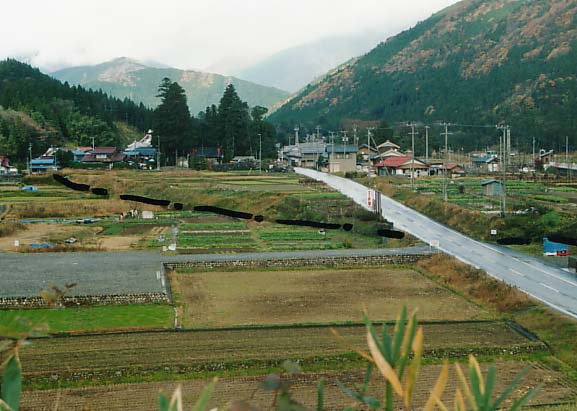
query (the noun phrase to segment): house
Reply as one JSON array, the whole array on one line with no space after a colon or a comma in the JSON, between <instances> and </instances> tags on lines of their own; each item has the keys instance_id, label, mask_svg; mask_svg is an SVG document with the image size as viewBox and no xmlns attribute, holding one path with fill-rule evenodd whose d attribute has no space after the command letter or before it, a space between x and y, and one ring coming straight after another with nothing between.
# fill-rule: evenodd
<instances>
[{"instance_id":1,"label":"house","mask_svg":"<svg viewBox=\"0 0 577 411\"><path fill-rule=\"evenodd\" d=\"M499 162L500 162L498 157L488 156L481 157L476 157L472 159L473 166L477 169L482 173L490 173L499 172Z\"/></svg>"},{"instance_id":2,"label":"house","mask_svg":"<svg viewBox=\"0 0 577 411\"><path fill-rule=\"evenodd\" d=\"M388 140L386 140L386 141L377 146L377 149L378 153L383 153L389 151L398 151L401 147L392 142Z\"/></svg>"},{"instance_id":3,"label":"house","mask_svg":"<svg viewBox=\"0 0 577 411\"><path fill-rule=\"evenodd\" d=\"M329 173L348 172L356 171L356 154L359 148L355 145L337 145L331 144L326 146L326 149L328 157L328 169Z\"/></svg>"},{"instance_id":4,"label":"house","mask_svg":"<svg viewBox=\"0 0 577 411\"><path fill-rule=\"evenodd\" d=\"M57 164L56 165L56 160L54 156L41 156L30 161L30 168L31 172L42 172L50 170L58 170L59 168Z\"/></svg>"},{"instance_id":5,"label":"house","mask_svg":"<svg viewBox=\"0 0 577 411\"><path fill-rule=\"evenodd\" d=\"M465 169L461 166L457 164L452 164L450 163L445 165L441 165L439 168L440 173L442 174L446 171L448 176L451 178L457 178L462 177L466 174Z\"/></svg>"},{"instance_id":6,"label":"house","mask_svg":"<svg viewBox=\"0 0 577 411\"><path fill-rule=\"evenodd\" d=\"M96 147L89 152L85 154L81 160L82 163L106 163L110 164L124 161L127 156L123 153L119 152L116 147Z\"/></svg>"},{"instance_id":7,"label":"house","mask_svg":"<svg viewBox=\"0 0 577 411\"><path fill-rule=\"evenodd\" d=\"M137 147L132 150L126 150L122 153L126 156L124 159L130 163L137 163L139 169L152 169L156 162L156 148L152 147Z\"/></svg>"},{"instance_id":8,"label":"house","mask_svg":"<svg viewBox=\"0 0 577 411\"><path fill-rule=\"evenodd\" d=\"M321 142L308 142L306 143L302 143L298 146L300 153L300 167L311 168L317 168L319 164L319 157L322 164L326 158L326 145Z\"/></svg>"},{"instance_id":9,"label":"house","mask_svg":"<svg viewBox=\"0 0 577 411\"><path fill-rule=\"evenodd\" d=\"M222 149L219 147L206 147L202 146L191 151L191 157L195 159L196 161L203 160L213 165L221 163L223 158Z\"/></svg>"},{"instance_id":10,"label":"house","mask_svg":"<svg viewBox=\"0 0 577 411\"><path fill-rule=\"evenodd\" d=\"M18 174L18 169L15 167L11 167L9 158L5 156L0 156L0 176L14 176Z\"/></svg>"},{"instance_id":11,"label":"house","mask_svg":"<svg viewBox=\"0 0 577 411\"><path fill-rule=\"evenodd\" d=\"M357 158L361 158L364 163L368 163L372 164L372 162L376 159L378 154L378 150L374 147L370 147L370 146L366 144L362 144L359 148L357 152Z\"/></svg>"},{"instance_id":12,"label":"house","mask_svg":"<svg viewBox=\"0 0 577 411\"><path fill-rule=\"evenodd\" d=\"M502 183L496 180L489 180L487 181L481 183L481 184L483 192L483 195L488 196L498 196L502 195L504 191Z\"/></svg>"},{"instance_id":13,"label":"house","mask_svg":"<svg viewBox=\"0 0 577 411\"><path fill-rule=\"evenodd\" d=\"M417 159L413 159L412 156L406 155L404 156L391 156L379 162L376 166L378 171L378 175L383 176L411 176L411 172L414 177L428 176L429 172L429 166L423 162Z\"/></svg>"}]
</instances>

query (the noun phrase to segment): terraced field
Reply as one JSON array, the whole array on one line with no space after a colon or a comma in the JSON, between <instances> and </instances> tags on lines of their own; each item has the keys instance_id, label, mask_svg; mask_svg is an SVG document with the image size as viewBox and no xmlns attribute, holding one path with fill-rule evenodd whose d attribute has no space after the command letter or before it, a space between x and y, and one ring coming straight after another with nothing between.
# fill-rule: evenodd
<instances>
[{"instance_id":1,"label":"terraced field","mask_svg":"<svg viewBox=\"0 0 577 411\"><path fill-rule=\"evenodd\" d=\"M366 346L365 326L360 325L336 327L343 340L335 337L328 326L272 328L253 328L218 330L167 332L149 332L34 339L20 354L28 381L45 382L91 380L113 381L132 376L145 376L157 373L185 374L212 371L225 371L249 369L260 370L280 365L285 359L300 360L304 366L318 367L333 360L338 368L351 361L358 363L356 355L349 354L354 347L362 349ZM488 354L531 352L545 349L542 343L531 341L500 322L486 322L460 323L424 324L424 332L426 337L424 349L427 357L465 356L469 353Z\"/></svg>"},{"instance_id":2,"label":"terraced field","mask_svg":"<svg viewBox=\"0 0 577 411\"><path fill-rule=\"evenodd\" d=\"M56 390L24 392L22 410L52 410L58 397L59 409L72 409L95 410L102 409L102 400L106 399L106 410L126 410L126 404L130 404L132 409L145 410L156 410L159 390L170 394L178 385L182 386L185 409L189 409L208 380L207 379L113 385L109 386ZM357 410L366 409L357 405L335 385L337 379L350 387L362 384L363 372L359 370L330 372L298 374L284 377L289 381L297 399L312 408L316 406L316 385L321 378L325 378L327 382L325 388L325 409L335 410L342 409L347 405L354 405ZM264 377L248 377L223 378L218 381L215 392L209 406L225 409L225 405L233 400L244 400L257 405L262 409L268 409L275 399L273 393L256 389ZM566 382L560 373L539 364L533 364L534 368L525 377L520 389L512 398L519 397L528 387L543 384L543 388L530 404L534 405L570 401L574 399L576 394L575 388ZM436 365L424 366L415 390L415 409L422 407L440 371L440 367ZM526 364L522 362L512 361L501 361L496 364L498 371L496 382L498 387L505 387ZM369 394L378 396L382 391L382 379L375 374L370 385ZM450 378L443 399L449 406L456 388L456 378ZM563 411L575 410L575 402L573 404L540 409Z\"/></svg>"}]
</instances>

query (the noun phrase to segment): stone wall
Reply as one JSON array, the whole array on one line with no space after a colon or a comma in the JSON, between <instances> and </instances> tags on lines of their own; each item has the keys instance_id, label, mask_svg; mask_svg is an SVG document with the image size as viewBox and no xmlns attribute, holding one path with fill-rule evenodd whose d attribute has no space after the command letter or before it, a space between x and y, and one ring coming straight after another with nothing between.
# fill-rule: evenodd
<instances>
[{"instance_id":1,"label":"stone wall","mask_svg":"<svg viewBox=\"0 0 577 411\"><path fill-rule=\"evenodd\" d=\"M164 293L146 293L144 294L105 295L99 296L65 296L63 302L63 306L110 305L137 304L162 303L170 303L168 295ZM0 308L28 308L47 307L46 303L40 296L35 297L10 297L0 298Z\"/></svg>"},{"instance_id":2,"label":"stone wall","mask_svg":"<svg viewBox=\"0 0 577 411\"><path fill-rule=\"evenodd\" d=\"M165 267L172 270L185 269L207 269L230 268L275 268L308 267L318 266L325 267L377 266L395 264L404 264L413 263L421 259L430 257L428 255L381 255L377 256L358 256L336 257L289 258L277 259L232 260L222 261L190 261L174 263L166 263Z\"/></svg>"}]
</instances>

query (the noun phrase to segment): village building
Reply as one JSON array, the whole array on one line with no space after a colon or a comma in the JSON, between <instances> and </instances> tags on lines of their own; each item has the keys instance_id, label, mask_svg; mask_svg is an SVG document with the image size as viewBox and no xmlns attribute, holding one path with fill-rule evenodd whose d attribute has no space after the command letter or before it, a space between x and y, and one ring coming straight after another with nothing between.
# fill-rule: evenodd
<instances>
[{"instance_id":1,"label":"village building","mask_svg":"<svg viewBox=\"0 0 577 411\"><path fill-rule=\"evenodd\" d=\"M423 162L417 159L413 159L412 156L407 155L403 156L391 156L383 160L376 165L379 176L406 176L411 177L411 175L416 178L430 175L429 174L429 166Z\"/></svg>"},{"instance_id":2,"label":"village building","mask_svg":"<svg viewBox=\"0 0 577 411\"><path fill-rule=\"evenodd\" d=\"M500 161L498 157L488 156L481 157L476 157L472 159L472 163L474 168L478 171L482 173L494 173L499 172L500 167L499 166Z\"/></svg>"},{"instance_id":3,"label":"village building","mask_svg":"<svg viewBox=\"0 0 577 411\"><path fill-rule=\"evenodd\" d=\"M81 160L82 163L101 163L110 164L122 162L125 160L126 156L125 154L120 152L116 147L95 147L94 149L86 153Z\"/></svg>"},{"instance_id":4,"label":"village building","mask_svg":"<svg viewBox=\"0 0 577 411\"><path fill-rule=\"evenodd\" d=\"M483 195L488 196L499 196L503 194L503 187L502 183L496 180L489 180L487 181L481 183L481 184L483 192Z\"/></svg>"},{"instance_id":5,"label":"village building","mask_svg":"<svg viewBox=\"0 0 577 411\"><path fill-rule=\"evenodd\" d=\"M329 173L350 172L356 171L356 160L357 146L353 145L336 145L332 144L326 146L328 158L328 169Z\"/></svg>"}]
</instances>

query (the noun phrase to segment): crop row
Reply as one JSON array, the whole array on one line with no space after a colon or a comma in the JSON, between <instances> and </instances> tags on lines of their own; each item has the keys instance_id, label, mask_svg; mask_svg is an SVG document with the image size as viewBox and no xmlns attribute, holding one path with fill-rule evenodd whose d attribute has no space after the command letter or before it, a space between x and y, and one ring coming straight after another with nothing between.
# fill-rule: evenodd
<instances>
[{"instance_id":1,"label":"crop row","mask_svg":"<svg viewBox=\"0 0 577 411\"><path fill-rule=\"evenodd\" d=\"M134 368L139 370L154 369L159 367L215 363L252 360L259 361L321 357L341 355L349 351L346 347L358 347L364 344L365 330L363 326L338 327L338 331L345 341L344 345L331 334L328 327L311 327L265 328L181 332L119 334L58 338L36 339L22 351L22 361L30 375L61 373L91 370L110 370ZM450 353L458 355L485 350L512 353L540 348L539 344L532 343L500 323L460 323L456 324L432 324L424 326L426 341L425 350L435 356Z\"/></svg>"},{"instance_id":2,"label":"crop row","mask_svg":"<svg viewBox=\"0 0 577 411\"><path fill-rule=\"evenodd\" d=\"M269 241L281 241L285 240L304 241L314 241L323 240L326 236L316 231L309 230L311 231L286 231L264 232L260 233L259 235L262 240Z\"/></svg>"}]
</instances>

